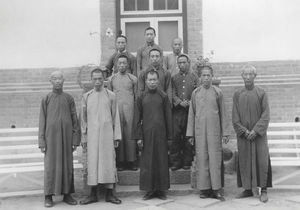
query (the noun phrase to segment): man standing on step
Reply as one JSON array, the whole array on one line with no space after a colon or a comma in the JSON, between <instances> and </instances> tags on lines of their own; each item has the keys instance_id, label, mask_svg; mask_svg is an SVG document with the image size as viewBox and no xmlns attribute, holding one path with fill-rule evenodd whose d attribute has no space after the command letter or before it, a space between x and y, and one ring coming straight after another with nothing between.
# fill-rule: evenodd
<instances>
[{"instance_id":1,"label":"man standing on step","mask_svg":"<svg viewBox=\"0 0 300 210\"><path fill-rule=\"evenodd\" d=\"M128 63L126 71L136 76L137 74L136 62L136 58L131 53L127 51L126 47L127 43L127 37L122 35L118 35L115 42L116 46L116 51L109 59L105 67L106 67L106 72L108 77L109 76L118 72L117 67L116 68L118 58L120 55L124 55L128 57Z\"/></svg>"},{"instance_id":2,"label":"man standing on step","mask_svg":"<svg viewBox=\"0 0 300 210\"><path fill-rule=\"evenodd\" d=\"M151 27L147 27L144 32L145 39L146 43L141 47L137 50L137 77L139 76L142 71L147 69L150 63L149 55L149 51L153 48L155 48L159 50L160 51L161 59L163 56L163 51L161 47L154 42L155 36L156 38L156 33L155 29Z\"/></svg>"},{"instance_id":3,"label":"man standing on step","mask_svg":"<svg viewBox=\"0 0 300 210\"><path fill-rule=\"evenodd\" d=\"M180 38L175 38L172 42L172 47L173 51L172 53L165 56L163 61L164 61L163 65L165 69L171 73L171 76L173 76L179 72L179 68L177 64L177 59L178 57L181 53L183 45L182 39Z\"/></svg>"},{"instance_id":4,"label":"man standing on step","mask_svg":"<svg viewBox=\"0 0 300 210\"><path fill-rule=\"evenodd\" d=\"M39 147L45 155L44 160L44 181L45 207L52 207L54 204L52 198L53 195L57 195L64 194L63 201L68 204L76 206L77 202L71 195L74 191L73 160L73 151L75 151L80 142L79 129L77 118L75 102L72 96L64 92L63 91L63 87L64 79L63 75L60 71L56 71L51 74L50 81L53 87L52 92L47 94L42 100L41 104L39 122L39 137L38 139Z\"/></svg>"},{"instance_id":5,"label":"man standing on step","mask_svg":"<svg viewBox=\"0 0 300 210\"><path fill-rule=\"evenodd\" d=\"M267 137L267 130L270 118L270 113L268 99L266 92L261 88L253 84L257 74L255 66L247 65L242 69L242 77L244 81L245 87L235 92L233 98L232 121L234 129L237 135L238 155L237 177L238 187L243 187L244 191L236 197L239 198L243 198L253 196L252 188L260 187L261 189L260 201L264 202L268 202L267 187L272 187L272 175Z\"/></svg>"},{"instance_id":6,"label":"man standing on step","mask_svg":"<svg viewBox=\"0 0 300 210\"><path fill-rule=\"evenodd\" d=\"M187 54L182 54L177 57L177 62L180 71L172 77L171 81L172 85L173 107L173 138L172 145L170 150L171 170L174 171L180 169L181 167L186 170L189 169L193 160L193 148L186 137L186 130L188 114L189 106L190 101L193 90L198 86L199 81L197 76L190 71L190 59Z\"/></svg>"},{"instance_id":7,"label":"man standing on step","mask_svg":"<svg viewBox=\"0 0 300 210\"><path fill-rule=\"evenodd\" d=\"M87 180L87 184L91 186L91 191L90 196L80 202L80 204L87 204L99 201L98 200L97 195L98 187L101 183L106 189L105 201L116 204L120 204L122 201L112 194L117 178L117 174L115 156L115 149L118 145L121 138L121 132L119 114L115 94L104 87L104 77L103 72L97 68L91 72L91 78L94 88L83 95L82 102L81 128L83 137L83 148L87 147L87 167L88 173Z\"/></svg>"},{"instance_id":8,"label":"man standing on step","mask_svg":"<svg viewBox=\"0 0 300 210\"><path fill-rule=\"evenodd\" d=\"M165 200L166 198L165 191L169 189L170 185L168 163L168 145L172 139L171 106L168 98L166 94L158 88L159 74L156 70L150 70L145 74L146 80L147 90L137 97L136 106L134 115L133 134L134 139L136 139L139 147L142 151L140 162L140 190L147 191L143 199L146 200L156 197Z\"/></svg>"},{"instance_id":9,"label":"man standing on step","mask_svg":"<svg viewBox=\"0 0 300 210\"><path fill-rule=\"evenodd\" d=\"M116 67L118 73L114 74L109 78L108 87L111 90L115 93L120 115L121 128L122 134L122 140L119 145L116 152L118 172L119 171L127 170L125 169L136 171L137 169L135 161L136 161L136 141L132 139L132 130L134 107L134 103L136 95L137 87L137 78L133 75L125 71L127 70L129 58L125 55L121 55L117 58Z\"/></svg>"},{"instance_id":10,"label":"man standing on step","mask_svg":"<svg viewBox=\"0 0 300 210\"><path fill-rule=\"evenodd\" d=\"M196 158L195 162L196 170L197 188L200 189L200 198L215 198L223 201L225 200L222 194L221 190L224 185L224 169L222 147L222 142L227 143L229 139L230 131L228 128L228 122L225 113L225 104L222 90L212 85L213 70L209 65L202 68L200 76L201 82L201 86L194 90L191 97L191 101L189 111L187 130L187 136L191 137L190 140L191 145L195 144Z\"/></svg>"}]
</instances>

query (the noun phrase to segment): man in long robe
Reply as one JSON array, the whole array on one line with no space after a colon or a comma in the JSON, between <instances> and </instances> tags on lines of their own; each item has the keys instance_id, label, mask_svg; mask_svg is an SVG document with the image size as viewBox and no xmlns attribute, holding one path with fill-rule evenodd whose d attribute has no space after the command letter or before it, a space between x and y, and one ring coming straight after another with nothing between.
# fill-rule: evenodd
<instances>
[{"instance_id":1,"label":"man in long robe","mask_svg":"<svg viewBox=\"0 0 300 210\"><path fill-rule=\"evenodd\" d=\"M165 191L169 189L170 185L168 163L168 144L172 139L171 107L167 95L158 89L158 80L159 74L153 70L146 73L146 83L148 87L148 90L144 92L137 98L136 107L134 115L133 137L137 140L138 145L142 150L140 162L140 190L143 190L147 192L143 198L145 201L154 197L162 199L166 199Z\"/></svg>"},{"instance_id":2,"label":"man in long robe","mask_svg":"<svg viewBox=\"0 0 300 210\"><path fill-rule=\"evenodd\" d=\"M223 201L225 200L221 192L221 190L224 185L224 168L222 154L222 141L227 144L230 132L228 128L228 122L225 113L225 105L222 91L218 88L212 85L213 69L209 66L202 68L201 75L201 86L194 90L192 94L189 112L187 130L187 136L191 136L191 144L195 144L196 158L196 163L195 161L196 168L197 188L200 189L200 198L212 197Z\"/></svg>"},{"instance_id":3,"label":"man in long robe","mask_svg":"<svg viewBox=\"0 0 300 210\"><path fill-rule=\"evenodd\" d=\"M190 101L193 90L199 85L198 78L195 74L190 72L190 59L187 54L182 54L178 56L177 61L180 71L171 78L172 87L173 103L173 107L172 111L173 115L172 117L173 121L173 138L172 145L170 150L171 170L175 171L181 168L185 169L189 169L193 160L193 148L188 141L186 137L186 130L188 114L189 106Z\"/></svg>"},{"instance_id":4,"label":"man in long robe","mask_svg":"<svg viewBox=\"0 0 300 210\"><path fill-rule=\"evenodd\" d=\"M63 84L64 80L63 75L60 71L56 71L51 74L50 81L52 84L53 88L52 92L47 94L42 100L41 104L39 122L39 137L38 139L39 147L45 155L44 160L44 183L45 207L52 207L54 203L51 196L63 194L64 196L63 201L71 205L76 205L77 201L69 194L74 193L73 159L73 151L75 151L80 142L80 137L78 134L79 128L77 118L75 102L72 96L64 92L63 91Z\"/></svg>"},{"instance_id":5,"label":"man in long robe","mask_svg":"<svg viewBox=\"0 0 300 210\"><path fill-rule=\"evenodd\" d=\"M160 50L156 48L152 48L149 52L149 55L150 63L147 69L143 70L140 74L138 78L138 94L140 94L148 89L148 87L146 84L146 75L149 71L153 70L158 72L159 76L158 81L159 79L158 89L166 93L171 103L172 99L172 93L171 80L171 76L170 72L169 72L163 68L162 63L161 65L162 54Z\"/></svg>"},{"instance_id":6,"label":"man in long robe","mask_svg":"<svg viewBox=\"0 0 300 210\"><path fill-rule=\"evenodd\" d=\"M133 75L126 72L128 64L128 57L124 55L120 55L117 59L117 63L116 65L118 72L109 78L108 88L113 91L116 95L117 102L119 111L120 117L122 136L122 140L119 145L116 156L117 158L117 162L118 170L121 171L125 169L133 170L137 170L137 167L135 166L136 156L136 141L132 139L132 130L134 107L134 103L136 94L137 86L137 78Z\"/></svg>"},{"instance_id":7,"label":"man in long robe","mask_svg":"<svg viewBox=\"0 0 300 210\"><path fill-rule=\"evenodd\" d=\"M267 137L267 130L270 118L270 113L267 94L262 88L254 85L254 81L256 76L256 67L248 65L243 68L242 77L246 86L238 90L234 93L233 100L232 120L234 129L237 135L238 153L238 160L237 175L238 187L243 187L244 191L236 197L239 198L243 198L253 196L252 188L261 187L261 192L260 199L263 203L268 201L267 192L267 187L272 187L272 175Z\"/></svg>"},{"instance_id":8,"label":"man in long robe","mask_svg":"<svg viewBox=\"0 0 300 210\"><path fill-rule=\"evenodd\" d=\"M94 69L91 73L91 77L94 88L83 95L82 102L81 128L83 136L83 147L87 147L87 169L88 173L87 180L87 184L91 186L91 192L90 196L80 202L82 204L87 204L99 201L98 200L97 195L97 188L101 183L106 189L106 194L105 198L106 202L110 202L115 204L119 204L122 202L117 197L113 195L113 189L117 180L117 174L115 158L115 147L118 147L118 144L121 139L121 130L118 109L115 94L103 87L104 85L104 79L103 72L99 69Z\"/></svg>"},{"instance_id":9,"label":"man in long robe","mask_svg":"<svg viewBox=\"0 0 300 210\"><path fill-rule=\"evenodd\" d=\"M163 54L163 51L161 47L154 42L154 40L156 36L156 32L154 28L150 27L149 27L144 30L145 41L146 41L144 45L137 50L137 77L139 77L139 76L142 71L147 69L151 62L150 63L149 55L149 51L153 48L155 48L159 50L162 58ZM161 63L163 62L161 61L160 61Z\"/></svg>"},{"instance_id":10,"label":"man in long robe","mask_svg":"<svg viewBox=\"0 0 300 210\"><path fill-rule=\"evenodd\" d=\"M122 35L119 35L116 39L116 52L114 52L112 56L109 59L105 67L106 67L106 72L108 77L109 76L118 72L117 65L118 58L120 55L124 55L128 57L128 63L126 71L136 76L137 75L136 58L131 53L127 51L126 47L127 43L127 37Z\"/></svg>"},{"instance_id":11,"label":"man in long robe","mask_svg":"<svg viewBox=\"0 0 300 210\"><path fill-rule=\"evenodd\" d=\"M171 73L171 76L173 76L179 73L179 68L177 64L177 59L180 54L181 54L183 43L181 38L175 38L172 42L172 47L173 51L172 53L165 56L164 57L163 64L165 69Z\"/></svg>"}]
</instances>

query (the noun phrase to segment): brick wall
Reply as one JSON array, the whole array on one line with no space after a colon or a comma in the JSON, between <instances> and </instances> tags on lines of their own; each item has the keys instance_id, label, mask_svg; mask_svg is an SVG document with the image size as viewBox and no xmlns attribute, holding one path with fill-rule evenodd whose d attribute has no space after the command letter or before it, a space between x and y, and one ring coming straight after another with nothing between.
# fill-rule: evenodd
<instances>
[{"instance_id":1,"label":"brick wall","mask_svg":"<svg viewBox=\"0 0 300 210\"><path fill-rule=\"evenodd\" d=\"M188 52L192 60L196 59L199 56L203 54L203 46L202 25L202 0L187 0L187 18L188 28L187 26L188 32Z\"/></svg>"},{"instance_id":2,"label":"brick wall","mask_svg":"<svg viewBox=\"0 0 300 210\"><path fill-rule=\"evenodd\" d=\"M39 109L41 98L51 90L51 86L48 80L51 72L58 69L49 68L44 69L22 69L0 70L0 128L7 128L14 124L18 127L36 127L38 124ZM271 111L271 122L293 122L296 116L300 116L300 61L269 61L267 62L252 62L258 68L258 74L257 83L266 90L269 96ZM217 76L222 78L221 88L224 92L228 115L231 119L232 96L235 89L243 86L242 78L240 76L240 72L241 66L245 63L213 63ZM74 96L77 107L77 111L79 111L80 100L82 91L77 82L78 75L82 67L77 68L69 68L61 69L64 73L66 80L64 87L65 91ZM276 83L272 83L273 75L277 78L285 77ZM262 84L261 76L269 75ZM89 78L88 74L88 70L85 70L85 80ZM239 82L233 84L232 79Z\"/></svg>"}]
</instances>

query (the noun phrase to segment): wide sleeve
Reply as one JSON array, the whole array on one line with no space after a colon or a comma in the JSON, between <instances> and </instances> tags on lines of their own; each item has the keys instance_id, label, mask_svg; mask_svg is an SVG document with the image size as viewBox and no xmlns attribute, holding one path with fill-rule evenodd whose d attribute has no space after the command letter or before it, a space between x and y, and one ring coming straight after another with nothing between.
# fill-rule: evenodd
<instances>
[{"instance_id":1,"label":"wide sleeve","mask_svg":"<svg viewBox=\"0 0 300 210\"><path fill-rule=\"evenodd\" d=\"M189 108L188 118L186 134L187 137L195 137L195 114L196 112L195 107L196 109L195 102L195 89L192 94L190 103Z\"/></svg>"},{"instance_id":2,"label":"wide sleeve","mask_svg":"<svg viewBox=\"0 0 300 210\"><path fill-rule=\"evenodd\" d=\"M168 141L174 140L173 139L172 122L172 111L171 104L168 98L169 97L164 97L164 111L167 131L167 135Z\"/></svg>"},{"instance_id":3,"label":"wide sleeve","mask_svg":"<svg viewBox=\"0 0 300 210\"><path fill-rule=\"evenodd\" d=\"M142 49L138 49L137 52L136 61L137 59L137 75L139 75L139 74L142 70Z\"/></svg>"},{"instance_id":4,"label":"wide sleeve","mask_svg":"<svg viewBox=\"0 0 300 210\"><path fill-rule=\"evenodd\" d=\"M232 121L233 127L237 135L238 136L240 137L246 133L247 129L247 128L242 125L240 120L239 107L238 101L239 99L239 94L240 93L236 92L233 97L232 114Z\"/></svg>"},{"instance_id":5,"label":"wide sleeve","mask_svg":"<svg viewBox=\"0 0 300 210\"><path fill-rule=\"evenodd\" d=\"M108 76L112 74L114 64L115 52L108 60L108 61L105 67L108 74L106 75Z\"/></svg>"},{"instance_id":6,"label":"wide sleeve","mask_svg":"<svg viewBox=\"0 0 300 210\"><path fill-rule=\"evenodd\" d=\"M47 97L42 99L40 108L39 123L39 129L38 144L39 148L47 147L46 146L46 141L45 136L46 128L47 110Z\"/></svg>"},{"instance_id":7,"label":"wide sleeve","mask_svg":"<svg viewBox=\"0 0 300 210\"><path fill-rule=\"evenodd\" d=\"M165 78L165 92L166 92L169 99L170 103L172 103L172 90L171 77L171 73L168 71L166 71Z\"/></svg>"},{"instance_id":8,"label":"wide sleeve","mask_svg":"<svg viewBox=\"0 0 300 210\"><path fill-rule=\"evenodd\" d=\"M175 107L179 105L182 101L178 96L177 86L176 86L175 82L175 78L173 77L172 76L171 80L172 94L173 104Z\"/></svg>"},{"instance_id":9,"label":"wide sleeve","mask_svg":"<svg viewBox=\"0 0 300 210\"><path fill-rule=\"evenodd\" d=\"M219 103L220 120L221 124L222 134L221 132L222 136L229 136L230 134L229 123L227 119L226 113L226 109L224 99L223 93L221 92L220 91L218 99Z\"/></svg>"},{"instance_id":10,"label":"wide sleeve","mask_svg":"<svg viewBox=\"0 0 300 210\"><path fill-rule=\"evenodd\" d=\"M72 138L73 146L78 146L80 143L81 137L80 139L79 130L78 119L76 109L76 107L73 97L70 97L70 109L71 113L72 127Z\"/></svg>"},{"instance_id":11,"label":"wide sleeve","mask_svg":"<svg viewBox=\"0 0 300 210\"><path fill-rule=\"evenodd\" d=\"M86 136L87 132L87 96L88 95L84 94L81 101L81 110L80 114L81 118L80 116L81 133L83 136L82 137L82 143L86 143L87 141L87 139L83 137L84 136Z\"/></svg>"},{"instance_id":12,"label":"wide sleeve","mask_svg":"<svg viewBox=\"0 0 300 210\"><path fill-rule=\"evenodd\" d=\"M261 136L265 135L267 131L268 126L270 119L270 112L268 100L267 94L264 92L262 96L261 103L261 107L262 111L261 116L259 120L255 125L253 129L253 130Z\"/></svg>"},{"instance_id":13,"label":"wide sleeve","mask_svg":"<svg viewBox=\"0 0 300 210\"><path fill-rule=\"evenodd\" d=\"M138 89L137 77L136 76L132 76L133 89L134 97L134 101L137 99Z\"/></svg>"},{"instance_id":14,"label":"wide sleeve","mask_svg":"<svg viewBox=\"0 0 300 210\"><path fill-rule=\"evenodd\" d=\"M132 75L137 76L137 63L136 58L132 55L130 60L131 60L130 64L131 74L134 74Z\"/></svg>"},{"instance_id":15,"label":"wide sleeve","mask_svg":"<svg viewBox=\"0 0 300 210\"><path fill-rule=\"evenodd\" d=\"M135 103L134 115L133 119L132 132L132 138L135 140L143 140L142 123L143 117L142 112L143 114L142 105L142 100L141 96L138 96Z\"/></svg>"},{"instance_id":16,"label":"wide sleeve","mask_svg":"<svg viewBox=\"0 0 300 210\"><path fill-rule=\"evenodd\" d=\"M145 71L143 71L139 74L138 81L138 95L142 95L141 94L145 89Z\"/></svg>"},{"instance_id":17,"label":"wide sleeve","mask_svg":"<svg viewBox=\"0 0 300 210\"><path fill-rule=\"evenodd\" d=\"M113 134L114 132L113 139L116 140L121 140L122 138L121 132L120 117L118 107L115 96L113 96L112 99L111 108L112 112L113 126Z\"/></svg>"}]
</instances>

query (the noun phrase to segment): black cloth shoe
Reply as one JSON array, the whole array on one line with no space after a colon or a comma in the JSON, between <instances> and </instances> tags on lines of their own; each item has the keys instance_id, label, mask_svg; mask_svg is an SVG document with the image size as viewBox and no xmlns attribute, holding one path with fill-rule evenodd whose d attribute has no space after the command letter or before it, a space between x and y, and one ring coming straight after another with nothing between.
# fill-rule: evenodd
<instances>
[{"instance_id":1,"label":"black cloth shoe","mask_svg":"<svg viewBox=\"0 0 300 210\"><path fill-rule=\"evenodd\" d=\"M237 199L246 198L248 197L252 197L253 195L253 194L252 190L244 190L244 191L236 196Z\"/></svg>"},{"instance_id":2,"label":"black cloth shoe","mask_svg":"<svg viewBox=\"0 0 300 210\"><path fill-rule=\"evenodd\" d=\"M122 201L114 195L113 194L112 189L107 189L106 192L105 201L108 202L115 204L121 204Z\"/></svg>"},{"instance_id":3,"label":"black cloth shoe","mask_svg":"<svg viewBox=\"0 0 300 210\"><path fill-rule=\"evenodd\" d=\"M206 190L200 190L199 197L203 199L207 198L211 198L212 196L212 190L210 189Z\"/></svg>"},{"instance_id":4,"label":"black cloth shoe","mask_svg":"<svg viewBox=\"0 0 300 210\"><path fill-rule=\"evenodd\" d=\"M225 201L225 200L224 196L220 193L220 190L214 190L212 194L212 198L213 198L217 199L221 201Z\"/></svg>"},{"instance_id":5,"label":"black cloth shoe","mask_svg":"<svg viewBox=\"0 0 300 210\"><path fill-rule=\"evenodd\" d=\"M45 197L44 206L48 208L51 207L53 207L54 203L52 199L52 195L46 195Z\"/></svg>"},{"instance_id":6,"label":"black cloth shoe","mask_svg":"<svg viewBox=\"0 0 300 210\"><path fill-rule=\"evenodd\" d=\"M262 190L261 193L260 197L260 201L266 203L268 201L267 190Z\"/></svg>"},{"instance_id":7,"label":"black cloth shoe","mask_svg":"<svg viewBox=\"0 0 300 210\"><path fill-rule=\"evenodd\" d=\"M189 170L191 167L192 166L186 165L182 167L184 170Z\"/></svg>"},{"instance_id":8,"label":"black cloth shoe","mask_svg":"<svg viewBox=\"0 0 300 210\"><path fill-rule=\"evenodd\" d=\"M156 191L156 194L157 198L161 199L162 200L166 200L167 198L167 197L164 191Z\"/></svg>"},{"instance_id":9,"label":"black cloth shoe","mask_svg":"<svg viewBox=\"0 0 300 210\"><path fill-rule=\"evenodd\" d=\"M70 205L77 205L77 201L69 194L65 194L63 198L63 202L64 202Z\"/></svg>"},{"instance_id":10,"label":"black cloth shoe","mask_svg":"<svg viewBox=\"0 0 300 210\"><path fill-rule=\"evenodd\" d=\"M155 193L152 191L147 192L145 195L144 195L142 199L145 200L149 200L155 197Z\"/></svg>"},{"instance_id":11,"label":"black cloth shoe","mask_svg":"<svg viewBox=\"0 0 300 210\"><path fill-rule=\"evenodd\" d=\"M97 186L93 186L92 188L91 186L91 192L89 196L83 200L81 200L80 203L79 201L80 205L85 205L97 202L98 201L97 194Z\"/></svg>"},{"instance_id":12,"label":"black cloth shoe","mask_svg":"<svg viewBox=\"0 0 300 210\"><path fill-rule=\"evenodd\" d=\"M178 170L182 167L178 166L171 166L171 170L174 171Z\"/></svg>"}]
</instances>

